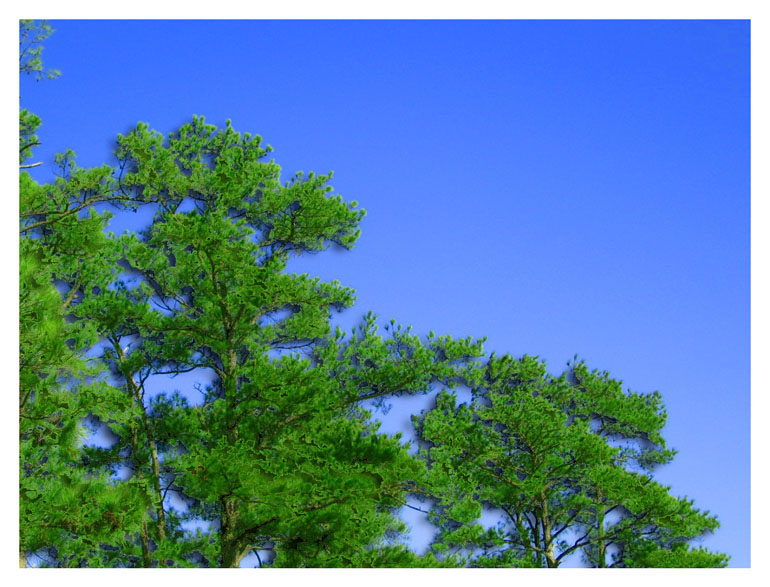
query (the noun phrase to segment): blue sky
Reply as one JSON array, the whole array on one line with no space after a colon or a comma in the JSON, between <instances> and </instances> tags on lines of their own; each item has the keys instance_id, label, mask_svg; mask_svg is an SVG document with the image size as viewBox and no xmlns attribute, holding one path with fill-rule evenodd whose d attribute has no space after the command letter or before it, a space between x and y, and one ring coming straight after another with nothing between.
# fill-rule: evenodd
<instances>
[{"instance_id":1,"label":"blue sky","mask_svg":"<svg viewBox=\"0 0 770 587\"><path fill-rule=\"evenodd\" d=\"M35 175L40 181L53 178L53 154L72 147L83 166L111 163L115 137L143 121L165 134L197 114L218 125L231 118L237 130L263 135L287 178L296 171L334 172L334 190L368 210L359 242L352 252L330 252L297 260L291 267L356 288L359 303L337 320L350 327L368 310L413 326L414 331L488 337L487 351L540 355L558 373L576 353L593 367L608 371L636 392L661 391L670 414L664 435L679 454L656 478L719 516L722 528L702 545L732 555L731 566L749 567L750 499L750 80L749 21L52 21L56 33L45 43L44 62L63 71L56 81L21 80L22 105L43 117ZM394 403L382 429L392 431L407 429L409 412L425 408L425 397Z\"/></svg>"}]
</instances>

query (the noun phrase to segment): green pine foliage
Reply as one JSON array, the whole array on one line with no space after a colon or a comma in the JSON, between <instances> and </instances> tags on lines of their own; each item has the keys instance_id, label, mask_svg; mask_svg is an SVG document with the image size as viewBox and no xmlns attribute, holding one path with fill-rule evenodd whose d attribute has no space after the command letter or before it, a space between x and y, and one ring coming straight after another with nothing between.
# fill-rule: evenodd
<instances>
[{"instance_id":1,"label":"green pine foliage","mask_svg":"<svg viewBox=\"0 0 770 587\"><path fill-rule=\"evenodd\" d=\"M60 75L59 70L45 70L43 65L42 54L44 48L42 44L55 30L45 21L37 21L30 19L21 19L19 23L20 27L19 58L20 73L32 75L39 80L44 78L53 79Z\"/></svg>"},{"instance_id":2,"label":"green pine foliage","mask_svg":"<svg viewBox=\"0 0 770 587\"><path fill-rule=\"evenodd\" d=\"M440 393L435 408L414 419L425 448L420 452L431 470L424 492L437 501L432 516L440 529L432 550L437 553L452 552L465 555L473 566L558 566L571 554L580 553L588 566L637 566L641 563L673 563L676 557L666 559L660 552L676 552L689 561L709 562L708 566L724 566L728 558L703 550L687 551L687 542L719 527L716 518L695 508L691 500L671 496L668 488L653 481L652 469L674 457L660 433L666 419L660 395L627 392L605 372L589 371L584 362L576 362L559 378L548 374L544 363L529 355L518 359L492 356L478 371L471 404L458 404L455 394ZM480 522L483 508L501 512L499 524L487 530Z\"/></svg>"},{"instance_id":3,"label":"green pine foliage","mask_svg":"<svg viewBox=\"0 0 770 587\"><path fill-rule=\"evenodd\" d=\"M89 561L98 566L111 564L112 557L108 551L100 552L95 541L108 537L120 544L126 537L114 529L120 526L128 535L134 531L138 518L135 507L141 499L132 484L116 487L101 472L91 473L81 466L80 446L86 434L84 422L87 417L120 418L127 407L116 390L99 378L100 369L85 357L85 352L97 342L98 337L93 324L73 318L71 313L83 291L80 284L97 281L109 273L111 246L103 231L107 217L92 213L86 219L70 216L60 222L25 230L28 225L22 220L20 248L20 387L19 391L20 471L20 552L28 553L46 550L63 566L79 566ZM43 190L23 172L20 184L21 203L35 201L35 193ZM29 222L39 222L31 214Z\"/></svg>"},{"instance_id":4,"label":"green pine foliage","mask_svg":"<svg viewBox=\"0 0 770 587\"><path fill-rule=\"evenodd\" d=\"M29 558L54 567L237 567L252 552L264 567L554 567L575 552L592 566L726 566L727 556L689 547L689 541L717 527L716 519L652 480L652 469L674 458L661 435L665 413L660 395L625 393L619 383L576 362L562 377L551 377L536 358L484 357L481 339L416 335L392 321L382 331L370 312L350 334L331 327L332 315L355 304L352 288L287 271L290 257L355 246L365 212L333 191L330 174L298 173L286 182L261 137L213 126L199 116L166 137L143 123L117 139L117 167L79 168L71 151L56 156L60 176L50 183L38 184L25 169L39 138L40 118L20 110L20 564ZM370 409L374 402L439 389L435 409L415 418L422 447L416 456L399 437L381 433ZM407 547L408 529L397 513L415 494L435 501L431 519L439 530L430 552L420 557ZM20 22L20 72L45 77L40 44L53 32L46 23ZM153 221L141 230L117 236L108 231L110 218L143 206L154 206ZM157 391L158 381L182 375L196 380L179 391ZM481 514L490 506L506 514L496 528L481 523ZM474 403L458 406L454 390L461 384L473 389ZM87 440L94 430L108 431L113 442L100 447Z\"/></svg>"}]
</instances>

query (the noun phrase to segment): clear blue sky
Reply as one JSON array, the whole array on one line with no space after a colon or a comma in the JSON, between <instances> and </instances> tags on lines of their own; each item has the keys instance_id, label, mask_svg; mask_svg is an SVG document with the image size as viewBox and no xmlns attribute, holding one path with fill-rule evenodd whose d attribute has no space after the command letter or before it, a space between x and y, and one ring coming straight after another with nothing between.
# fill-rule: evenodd
<instances>
[{"instance_id":1,"label":"clear blue sky","mask_svg":"<svg viewBox=\"0 0 770 587\"><path fill-rule=\"evenodd\" d=\"M412 326L417 333L488 336L487 351L540 355L556 373L577 353L593 367L609 371L635 391L661 391L670 413L664 436L680 455L656 477L719 516L723 527L703 545L732 555L732 566L749 567L750 501L750 232L750 27L748 21L53 21L56 32L45 44L44 61L63 72L56 81L21 80L22 105L43 117L35 177L51 180L53 154L72 147L84 166L112 163L113 139L142 120L165 134L199 113L217 125L230 118L237 130L262 134L287 177L299 170L336 173L331 185L367 210L359 243L351 253L330 252L295 262L292 268L342 282L358 291L358 304L339 319L349 327L367 310ZM394 405L383 427L388 432L407 428L409 411L425 408L425 397Z\"/></svg>"}]
</instances>

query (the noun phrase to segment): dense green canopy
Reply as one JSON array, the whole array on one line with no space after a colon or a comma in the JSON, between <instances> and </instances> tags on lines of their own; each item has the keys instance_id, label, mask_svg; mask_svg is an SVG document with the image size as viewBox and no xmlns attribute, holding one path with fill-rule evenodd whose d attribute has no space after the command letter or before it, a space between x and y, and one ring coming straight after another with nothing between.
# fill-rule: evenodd
<instances>
[{"instance_id":1,"label":"dense green canopy","mask_svg":"<svg viewBox=\"0 0 770 587\"><path fill-rule=\"evenodd\" d=\"M415 420L426 447L422 452L430 467L427 493L438 500L432 516L441 529L433 551L464 553L474 566L559 566L568 555L579 552L588 566L636 566L643 559L649 567L673 561L659 555L659 548L672 549L687 560L697 560L705 566L724 566L727 557L702 551L687 551L686 542L718 527L717 519L694 508L691 500L675 498L652 478L651 469L672 459L675 451L667 449L660 431L666 421L660 394L624 393L620 383L576 361L560 378L547 374L545 364L530 356L519 358L491 356L473 382L474 401L457 406L457 396L444 392L437 397L436 407ZM486 530L480 520L484 507L500 513L499 524Z\"/></svg>"},{"instance_id":2,"label":"dense green canopy","mask_svg":"<svg viewBox=\"0 0 770 587\"><path fill-rule=\"evenodd\" d=\"M236 567L253 551L264 565L326 567L555 566L577 551L590 566L725 566L726 556L688 547L690 540L718 527L715 519L653 481L652 468L674 458L660 434L666 418L660 395L624 392L619 383L576 362L562 377L552 377L536 358L484 357L481 340L417 335L391 321L382 332L372 312L350 334L331 327L332 314L354 305L351 288L286 270L291 256L354 246L365 211L332 191L330 175L298 174L286 183L261 137L212 126L199 116L166 137L142 123L116 142L117 167L79 168L71 151L57 157L61 173L52 183L38 184L28 173L41 119L23 109L20 116L20 563L31 555L49 566L134 567ZM370 410L373 401L438 390L435 409L415 418L422 446L417 455L399 437L380 433ZM430 552L420 557L407 547L408 529L397 514L413 495L434 500L432 519L439 530ZM22 20L20 71L42 76L41 45L52 30L44 24ZM151 224L119 236L107 232L112 214L124 214L143 206L153 207ZM195 378L193 388L158 393L158 386L183 373ZM486 530L479 518L486 507L505 513L499 526ZM457 385L470 387L474 403L457 405ZM112 443L85 443L94 430L107 431Z\"/></svg>"}]
</instances>

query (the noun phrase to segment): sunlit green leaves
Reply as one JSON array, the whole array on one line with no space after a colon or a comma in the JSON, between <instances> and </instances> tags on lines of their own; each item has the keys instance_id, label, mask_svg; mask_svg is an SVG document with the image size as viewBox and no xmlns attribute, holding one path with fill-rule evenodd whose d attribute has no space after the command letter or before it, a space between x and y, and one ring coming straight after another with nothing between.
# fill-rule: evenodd
<instances>
[{"instance_id":1,"label":"sunlit green leaves","mask_svg":"<svg viewBox=\"0 0 770 587\"><path fill-rule=\"evenodd\" d=\"M19 65L20 73L33 75L39 80L45 77L51 79L58 77L61 73L54 69L45 71L42 60L42 53L44 48L42 44L55 30L45 21L38 21L30 19L22 19L18 22L20 26L19 55Z\"/></svg>"},{"instance_id":2,"label":"sunlit green leaves","mask_svg":"<svg viewBox=\"0 0 770 587\"><path fill-rule=\"evenodd\" d=\"M622 390L621 383L578 362L559 378L547 374L544 363L529 355L519 359L491 356L471 383L473 403L457 405L457 396L446 393L437 395L435 408L414 419L419 435L428 445L420 451L430 470L425 492L438 501L432 515L441 530L433 547L436 552L467 552L476 557L480 566L511 565L558 566L566 556L581 551L587 563L598 566L635 564L642 560L635 550L683 543L719 526L715 518L694 508L692 501L673 497L648 472L652 465L670 461L673 456L659 432L666 420L660 394L639 394ZM482 506L503 511L499 537L477 533ZM722 554L701 557L682 554L689 562L717 561ZM615 550L611 561L607 549L612 544Z\"/></svg>"}]
</instances>

